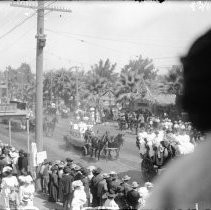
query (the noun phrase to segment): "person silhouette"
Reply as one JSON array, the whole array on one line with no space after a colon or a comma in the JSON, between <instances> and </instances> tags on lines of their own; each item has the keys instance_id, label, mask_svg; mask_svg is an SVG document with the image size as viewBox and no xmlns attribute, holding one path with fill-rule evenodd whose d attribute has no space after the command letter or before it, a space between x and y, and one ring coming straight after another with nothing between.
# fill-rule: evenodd
<instances>
[{"instance_id":1,"label":"person silhouette","mask_svg":"<svg viewBox=\"0 0 211 210\"><path fill-rule=\"evenodd\" d=\"M183 90L182 103L183 108L188 114L189 120L197 130L205 134L205 138L206 140L198 145L193 153L183 157L170 164L163 175L155 181L155 186L151 195L148 199L144 208L147 209L166 210L185 209L183 210L196 208L203 209L211 209L211 201L210 197L211 193L211 138L211 58L210 60L211 52L211 29L197 39L190 48L186 56L181 58L181 61L183 66L184 86Z\"/></svg>"}]
</instances>

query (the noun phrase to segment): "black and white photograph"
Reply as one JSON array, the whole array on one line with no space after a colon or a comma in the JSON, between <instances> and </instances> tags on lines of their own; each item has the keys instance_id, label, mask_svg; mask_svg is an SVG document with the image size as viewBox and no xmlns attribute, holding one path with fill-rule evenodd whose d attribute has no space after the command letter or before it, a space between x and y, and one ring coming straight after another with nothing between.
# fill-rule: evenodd
<instances>
[{"instance_id":1,"label":"black and white photograph","mask_svg":"<svg viewBox=\"0 0 211 210\"><path fill-rule=\"evenodd\" d=\"M105 0L77 1L33 1L9 0L0 2L0 183L0 210L85 210L104 209L115 210L119 209L154 210L211 210L211 1L155 1L151 0L141 1L130 0L114 1Z\"/></svg>"}]
</instances>

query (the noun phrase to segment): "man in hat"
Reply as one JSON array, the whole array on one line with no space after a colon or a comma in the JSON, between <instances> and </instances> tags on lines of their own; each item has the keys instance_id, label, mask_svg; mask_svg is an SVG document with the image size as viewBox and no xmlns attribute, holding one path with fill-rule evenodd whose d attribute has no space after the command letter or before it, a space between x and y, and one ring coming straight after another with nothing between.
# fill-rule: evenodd
<instances>
[{"instance_id":1,"label":"man in hat","mask_svg":"<svg viewBox=\"0 0 211 210\"><path fill-rule=\"evenodd\" d=\"M21 149L19 152L19 156L17 166L18 164L18 170L20 175L22 169L25 168L26 171L28 171L27 167L28 165L28 161L26 157L25 152Z\"/></svg>"},{"instance_id":2,"label":"man in hat","mask_svg":"<svg viewBox=\"0 0 211 210\"><path fill-rule=\"evenodd\" d=\"M74 177L75 182L77 180L81 180L83 176L82 175L81 171L81 167L77 165L74 167L75 174Z\"/></svg>"},{"instance_id":3,"label":"man in hat","mask_svg":"<svg viewBox=\"0 0 211 210\"><path fill-rule=\"evenodd\" d=\"M93 175L94 175L92 179L91 178L90 186L90 190L92 194L93 198L92 202L92 206L95 207L99 206L100 202L99 204L98 193L98 186L99 182L103 180L103 178L101 174L102 170L101 168L96 168L98 169L93 170Z\"/></svg>"},{"instance_id":4,"label":"man in hat","mask_svg":"<svg viewBox=\"0 0 211 210\"><path fill-rule=\"evenodd\" d=\"M70 158L66 158L66 166L70 167L71 168L73 164L74 164L72 159Z\"/></svg>"},{"instance_id":5,"label":"man in hat","mask_svg":"<svg viewBox=\"0 0 211 210\"><path fill-rule=\"evenodd\" d=\"M120 189L120 183L121 183L119 179L118 181L118 177L116 172L114 171L112 171L108 174L110 175L110 179L108 181L108 191L112 193L112 192L117 193Z\"/></svg>"},{"instance_id":6,"label":"man in hat","mask_svg":"<svg viewBox=\"0 0 211 210\"><path fill-rule=\"evenodd\" d=\"M131 184L130 186L128 182L132 178L127 175L125 175L122 179L121 187L122 187L124 195L127 196L127 194L131 189Z\"/></svg>"},{"instance_id":7,"label":"man in hat","mask_svg":"<svg viewBox=\"0 0 211 210\"><path fill-rule=\"evenodd\" d=\"M127 200L127 196L128 192L133 188L129 185L128 181L132 178L127 175L125 175L122 179L122 183L120 184L121 190L118 197L119 197L119 202L120 200L119 205L120 209L128 209L129 207Z\"/></svg>"},{"instance_id":8,"label":"man in hat","mask_svg":"<svg viewBox=\"0 0 211 210\"><path fill-rule=\"evenodd\" d=\"M63 171L64 171L63 175L61 179L61 182L60 182L62 186L61 187L63 195L63 204L64 210L68 210L68 204L71 204L73 190L72 192L72 183L74 180L74 178L70 175L71 171L71 169L70 168L66 166Z\"/></svg>"},{"instance_id":9,"label":"man in hat","mask_svg":"<svg viewBox=\"0 0 211 210\"><path fill-rule=\"evenodd\" d=\"M118 178L117 173L115 171L111 171L109 175L110 175L110 177L108 181L108 191L109 193L113 193L117 195L115 198L115 201L119 206L121 202L120 196L117 194L121 192L121 185L120 187L121 182Z\"/></svg>"},{"instance_id":10,"label":"man in hat","mask_svg":"<svg viewBox=\"0 0 211 210\"><path fill-rule=\"evenodd\" d=\"M102 174L103 178L103 180L101 180L98 184L98 194L97 192L98 198L99 206L102 206L106 200L107 199L106 194L108 191L107 182L107 178L108 180L109 176L107 173L103 173L105 174Z\"/></svg>"},{"instance_id":11,"label":"man in hat","mask_svg":"<svg viewBox=\"0 0 211 210\"><path fill-rule=\"evenodd\" d=\"M129 191L127 195L127 199L129 206L133 209L138 209L139 203L140 195L138 191L139 184L137 182L133 182L131 186L132 186L132 190Z\"/></svg>"}]
</instances>

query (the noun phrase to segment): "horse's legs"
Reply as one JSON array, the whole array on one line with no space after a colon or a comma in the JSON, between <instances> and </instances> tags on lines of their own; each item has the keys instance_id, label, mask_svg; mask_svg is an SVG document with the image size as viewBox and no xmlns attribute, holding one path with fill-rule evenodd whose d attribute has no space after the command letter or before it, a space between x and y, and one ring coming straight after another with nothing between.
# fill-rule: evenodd
<instances>
[{"instance_id":1,"label":"horse's legs","mask_svg":"<svg viewBox=\"0 0 211 210\"><path fill-rule=\"evenodd\" d=\"M92 159L93 156L93 148L90 148L90 155Z\"/></svg>"},{"instance_id":2,"label":"horse's legs","mask_svg":"<svg viewBox=\"0 0 211 210\"><path fill-rule=\"evenodd\" d=\"M100 155L101 151L99 148L98 153L98 161L100 159Z\"/></svg>"},{"instance_id":3,"label":"horse's legs","mask_svg":"<svg viewBox=\"0 0 211 210\"><path fill-rule=\"evenodd\" d=\"M119 157L120 148L116 150L116 159L120 158Z\"/></svg>"},{"instance_id":4,"label":"horse's legs","mask_svg":"<svg viewBox=\"0 0 211 210\"><path fill-rule=\"evenodd\" d=\"M98 149L95 149L95 159L97 156Z\"/></svg>"}]
</instances>

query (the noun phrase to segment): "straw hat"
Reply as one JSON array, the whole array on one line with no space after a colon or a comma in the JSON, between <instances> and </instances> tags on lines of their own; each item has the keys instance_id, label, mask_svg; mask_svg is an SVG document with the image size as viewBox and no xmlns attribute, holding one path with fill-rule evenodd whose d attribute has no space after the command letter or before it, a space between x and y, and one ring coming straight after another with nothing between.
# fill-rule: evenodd
<instances>
[{"instance_id":1,"label":"straw hat","mask_svg":"<svg viewBox=\"0 0 211 210\"><path fill-rule=\"evenodd\" d=\"M110 171L109 175L110 174L112 176L116 176L118 174L114 171Z\"/></svg>"},{"instance_id":2,"label":"straw hat","mask_svg":"<svg viewBox=\"0 0 211 210\"><path fill-rule=\"evenodd\" d=\"M75 181L72 183L73 188L78 187L82 187L83 185L83 183L79 180Z\"/></svg>"},{"instance_id":3,"label":"straw hat","mask_svg":"<svg viewBox=\"0 0 211 210\"><path fill-rule=\"evenodd\" d=\"M103 178L109 178L110 177L109 174L105 173L102 174Z\"/></svg>"},{"instance_id":4,"label":"straw hat","mask_svg":"<svg viewBox=\"0 0 211 210\"><path fill-rule=\"evenodd\" d=\"M148 187L152 188L153 186L154 185L150 182L146 182L145 185L145 187L149 188Z\"/></svg>"},{"instance_id":5,"label":"straw hat","mask_svg":"<svg viewBox=\"0 0 211 210\"><path fill-rule=\"evenodd\" d=\"M13 169L11 167L7 166L5 167L4 167L2 171L3 173L8 171L12 171Z\"/></svg>"},{"instance_id":6,"label":"straw hat","mask_svg":"<svg viewBox=\"0 0 211 210\"><path fill-rule=\"evenodd\" d=\"M33 180L31 176L29 175L25 177L24 182L25 183L30 184Z\"/></svg>"},{"instance_id":7,"label":"straw hat","mask_svg":"<svg viewBox=\"0 0 211 210\"><path fill-rule=\"evenodd\" d=\"M133 182L131 186L133 187L131 188L138 188L139 186L140 185L136 182Z\"/></svg>"},{"instance_id":8,"label":"straw hat","mask_svg":"<svg viewBox=\"0 0 211 210\"><path fill-rule=\"evenodd\" d=\"M127 181L131 179L132 178L127 175L125 175L122 179L123 181Z\"/></svg>"},{"instance_id":9,"label":"straw hat","mask_svg":"<svg viewBox=\"0 0 211 210\"><path fill-rule=\"evenodd\" d=\"M74 169L76 171L78 171L82 168L80 166L76 165Z\"/></svg>"}]
</instances>

